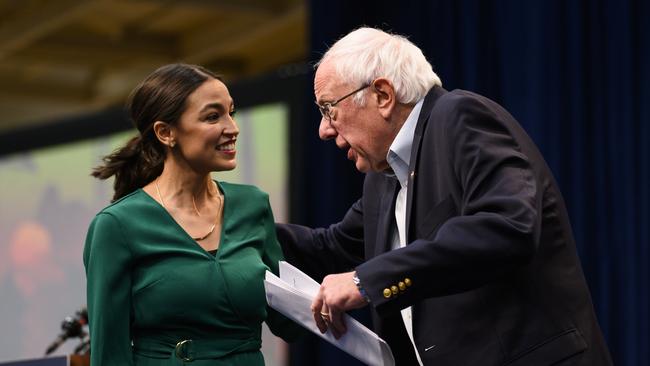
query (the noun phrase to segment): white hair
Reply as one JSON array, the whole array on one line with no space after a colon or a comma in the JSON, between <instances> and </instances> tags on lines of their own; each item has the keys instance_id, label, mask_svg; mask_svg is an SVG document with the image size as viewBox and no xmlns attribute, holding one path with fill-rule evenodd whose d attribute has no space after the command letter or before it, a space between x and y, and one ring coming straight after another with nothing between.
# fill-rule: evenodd
<instances>
[{"instance_id":1,"label":"white hair","mask_svg":"<svg viewBox=\"0 0 650 366\"><path fill-rule=\"evenodd\" d=\"M396 93L397 102L407 104L414 103L422 99L434 85L442 86L441 80L434 72L431 65L426 59L421 50L403 36L392 34L373 28L363 27L349 33L334 44L316 64L316 68L325 62L331 62L337 75L344 83L361 86L371 82L377 78L384 77L392 83ZM362 93L353 97L358 104L362 103Z\"/></svg>"}]
</instances>

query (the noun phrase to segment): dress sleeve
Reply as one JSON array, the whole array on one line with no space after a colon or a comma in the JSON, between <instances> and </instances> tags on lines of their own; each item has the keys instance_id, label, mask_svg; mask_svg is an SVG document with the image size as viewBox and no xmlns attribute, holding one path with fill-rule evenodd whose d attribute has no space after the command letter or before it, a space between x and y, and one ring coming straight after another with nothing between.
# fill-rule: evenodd
<instances>
[{"instance_id":1,"label":"dress sleeve","mask_svg":"<svg viewBox=\"0 0 650 366\"><path fill-rule=\"evenodd\" d=\"M264 262L274 274L278 275L279 270L279 266L278 262L284 259L280 245L277 240L273 215L270 205L268 201L268 197L266 197L266 213L264 216L264 225L266 233L266 240L263 257ZM303 335L307 334L306 330L291 320L287 318L267 305L267 317L266 322L272 333L288 342L294 341Z\"/></svg>"},{"instance_id":2,"label":"dress sleeve","mask_svg":"<svg viewBox=\"0 0 650 366\"><path fill-rule=\"evenodd\" d=\"M126 244L124 232L120 223L113 215L104 212L97 215L89 227L84 249L83 258L87 279L87 303L91 344L91 362L92 366L133 365L130 328L131 300L131 273L130 268L131 254Z\"/></svg>"}]
</instances>

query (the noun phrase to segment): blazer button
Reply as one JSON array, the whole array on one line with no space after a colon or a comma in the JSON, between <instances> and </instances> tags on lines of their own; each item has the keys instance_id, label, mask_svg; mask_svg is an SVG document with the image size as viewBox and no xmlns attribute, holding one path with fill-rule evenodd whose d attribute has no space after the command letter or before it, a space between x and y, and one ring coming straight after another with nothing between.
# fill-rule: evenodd
<instances>
[{"instance_id":1,"label":"blazer button","mask_svg":"<svg viewBox=\"0 0 650 366\"><path fill-rule=\"evenodd\" d=\"M410 278L406 278L405 277L404 282L407 287L410 287L412 284L412 282Z\"/></svg>"},{"instance_id":2,"label":"blazer button","mask_svg":"<svg viewBox=\"0 0 650 366\"><path fill-rule=\"evenodd\" d=\"M405 291L406 287L405 283L401 281L398 284L399 290L401 291Z\"/></svg>"},{"instance_id":3,"label":"blazer button","mask_svg":"<svg viewBox=\"0 0 650 366\"><path fill-rule=\"evenodd\" d=\"M383 291L383 296L388 299L389 298L391 297L392 293L392 292L389 288L385 288Z\"/></svg>"},{"instance_id":4,"label":"blazer button","mask_svg":"<svg viewBox=\"0 0 650 366\"><path fill-rule=\"evenodd\" d=\"M397 295L399 293L398 288L398 287L394 285L392 286L391 287L391 291L393 295Z\"/></svg>"}]
</instances>

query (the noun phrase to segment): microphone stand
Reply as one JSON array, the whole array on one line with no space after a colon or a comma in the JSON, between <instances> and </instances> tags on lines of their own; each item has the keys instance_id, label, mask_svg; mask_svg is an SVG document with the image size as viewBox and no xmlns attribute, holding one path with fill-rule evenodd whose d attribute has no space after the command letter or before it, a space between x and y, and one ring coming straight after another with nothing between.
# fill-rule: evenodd
<instances>
[{"instance_id":1,"label":"microphone stand","mask_svg":"<svg viewBox=\"0 0 650 366\"><path fill-rule=\"evenodd\" d=\"M80 350L87 350L87 354L89 351L90 343L88 335L83 329L83 326L88 323L87 311L85 307L76 312L74 317L67 316L61 324L62 332L48 347L45 352L46 357L60 347L67 339L78 337L82 339L82 344L77 347ZM77 349L75 349L75 353L77 353Z\"/></svg>"}]
</instances>

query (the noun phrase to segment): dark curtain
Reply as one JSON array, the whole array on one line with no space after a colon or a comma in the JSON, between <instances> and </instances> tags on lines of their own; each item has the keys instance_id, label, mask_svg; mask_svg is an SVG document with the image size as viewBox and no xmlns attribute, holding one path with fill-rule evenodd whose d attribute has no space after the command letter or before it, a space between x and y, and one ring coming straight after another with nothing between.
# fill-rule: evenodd
<instances>
[{"instance_id":1,"label":"dark curtain","mask_svg":"<svg viewBox=\"0 0 650 366\"><path fill-rule=\"evenodd\" d=\"M310 8L311 61L317 60L326 48L347 32L365 24L407 36L422 49L448 90L459 88L476 91L504 105L520 122L538 145L556 176L568 205L579 252L601 326L616 365L650 365L649 276L650 177L650 2L642 0L546 1L375 1L311 0ZM293 171L302 176L304 186L299 197L303 209L297 222L314 226L328 225L339 219L352 202L360 196L362 177L331 142L320 142L317 137L318 112L314 106L300 132L305 154ZM359 363L316 341L307 340L292 347L292 365L355 365ZM312 103L313 91L309 89L304 103Z\"/></svg>"}]
</instances>

